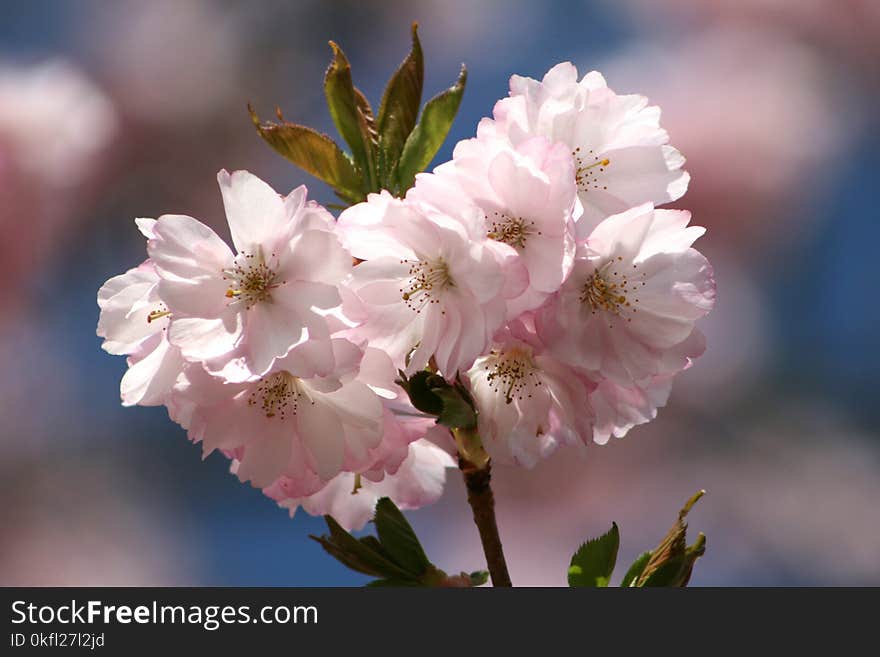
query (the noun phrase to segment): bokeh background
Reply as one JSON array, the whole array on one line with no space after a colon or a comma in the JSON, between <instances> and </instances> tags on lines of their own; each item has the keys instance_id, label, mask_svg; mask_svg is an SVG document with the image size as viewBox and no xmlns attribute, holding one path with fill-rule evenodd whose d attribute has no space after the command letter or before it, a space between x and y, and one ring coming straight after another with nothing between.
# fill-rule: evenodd
<instances>
[{"instance_id":1,"label":"bokeh background","mask_svg":"<svg viewBox=\"0 0 880 657\"><path fill-rule=\"evenodd\" d=\"M634 0L567 2L511 0L335 1L91 0L0 2L0 367L0 585L351 585L365 581L326 556L306 535L322 531L322 521L302 514L294 518L230 475L224 457L205 460L161 408L121 408L117 392L125 361L99 350L95 294L104 280L143 260L143 241L131 220L171 212L191 214L226 231L214 174L221 168L251 170L283 191L305 182L316 199L332 203L330 191L276 156L254 133L244 107L249 100L266 116L277 103L291 119L333 132L320 87L332 37L346 49L358 84L373 100L409 46L408 23L418 19L426 57L427 95L451 84L463 60L471 74L459 117L438 161L449 158L454 140L471 136L515 72L537 77L558 61L571 60L584 72L598 67L618 92L643 92L663 108L664 125L688 159L692 187L682 202L709 231L700 247L715 263L719 290L717 309L704 324L710 348L695 368L681 376L660 419L579 459L563 452L530 472L496 468L498 514L515 584L563 585L569 556L581 541L618 521L622 532L621 563L658 542L683 501L701 487L710 492L691 515L691 530L708 533L708 551L691 580L694 585L880 585L880 445L878 255L880 219L876 197L880 167L880 4L874 0ZM441 503L409 514L435 562L452 571L480 568L481 553L457 471L452 471Z\"/></svg>"}]
</instances>

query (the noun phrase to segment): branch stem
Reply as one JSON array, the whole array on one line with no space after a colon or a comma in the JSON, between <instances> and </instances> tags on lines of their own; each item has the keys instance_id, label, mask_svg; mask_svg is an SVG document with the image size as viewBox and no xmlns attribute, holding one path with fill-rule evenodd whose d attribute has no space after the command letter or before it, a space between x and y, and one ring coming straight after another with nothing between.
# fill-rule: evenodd
<instances>
[{"instance_id":1,"label":"branch stem","mask_svg":"<svg viewBox=\"0 0 880 657\"><path fill-rule=\"evenodd\" d=\"M472 509L474 521L478 529L492 582L494 587L511 587L512 583L509 575L497 526L494 508L494 498L490 483L491 477L491 469L488 459L481 468L459 455L459 467L463 474L468 494L468 501Z\"/></svg>"}]
</instances>

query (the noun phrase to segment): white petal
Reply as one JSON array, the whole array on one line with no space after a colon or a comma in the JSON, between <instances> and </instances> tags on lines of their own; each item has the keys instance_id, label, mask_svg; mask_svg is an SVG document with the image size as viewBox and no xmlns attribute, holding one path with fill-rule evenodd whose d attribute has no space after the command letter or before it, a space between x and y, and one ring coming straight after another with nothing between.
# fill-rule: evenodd
<instances>
[{"instance_id":1,"label":"white petal","mask_svg":"<svg viewBox=\"0 0 880 657\"><path fill-rule=\"evenodd\" d=\"M355 257L364 260L369 260L379 257L390 256L400 260L412 259L414 255L412 248L402 240L400 236L394 232L393 227L396 223L407 223L415 214L412 210L404 206L402 202L393 198L386 191L381 194L370 194L367 201L354 205L342 212L337 222L338 232L346 249Z\"/></svg>"},{"instance_id":2,"label":"white petal","mask_svg":"<svg viewBox=\"0 0 880 657\"><path fill-rule=\"evenodd\" d=\"M135 221L136 225L141 233L148 239L154 238L154 227L156 223L156 219L148 218L137 218Z\"/></svg>"},{"instance_id":3,"label":"white petal","mask_svg":"<svg viewBox=\"0 0 880 657\"><path fill-rule=\"evenodd\" d=\"M399 389L396 384L397 372L390 358L384 351L368 347L364 352L358 376L358 380L366 384L378 395L387 399L395 399L399 393Z\"/></svg>"},{"instance_id":4,"label":"white petal","mask_svg":"<svg viewBox=\"0 0 880 657\"><path fill-rule=\"evenodd\" d=\"M610 162L603 173L599 174L599 180L602 185L607 186L608 193L622 200L631 206L649 202L659 205L678 199L685 193L690 176L680 169L685 159L675 149L668 146L630 146L604 153Z\"/></svg>"},{"instance_id":5,"label":"white petal","mask_svg":"<svg viewBox=\"0 0 880 657\"><path fill-rule=\"evenodd\" d=\"M522 258L529 272L529 285L536 290L547 293L555 292L561 285L570 271L573 263L574 242L569 236L546 237L536 235L531 237L522 252Z\"/></svg>"},{"instance_id":6,"label":"white petal","mask_svg":"<svg viewBox=\"0 0 880 657\"><path fill-rule=\"evenodd\" d=\"M276 361L276 369L285 370L300 378L326 377L333 373L336 367L331 340L306 339L292 349L287 356Z\"/></svg>"},{"instance_id":7,"label":"white petal","mask_svg":"<svg viewBox=\"0 0 880 657\"><path fill-rule=\"evenodd\" d=\"M232 265L233 256L227 245L208 227L192 218L180 215L166 215L159 218L153 229L155 237L148 242L148 252L162 279L160 283L160 295L173 314L207 317L218 317L229 302L225 295L228 285L223 278L223 272Z\"/></svg>"},{"instance_id":8,"label":"white petal","mask_svg":"<svg viewBox=\"0 0 880 657\"><path fill-rule=\"evenodd\" d=\"M269 485L282 474L290 458L292 436L280 428L245 446L244 454L238 468L237 474L242 481L250 481L254 487L264 487ZM281 420L275 424L282 425Z\"/></svg>"},{"instance_id":9,"label":"white petal","mask_svg":"<svg viewBox=\"0 0 880 657\"><path fill-rule=\"evenodd\" d=\"M124 375L120 385L121 396L124 406L138 405L151 406L164 404L185 363L178 349L170 345L167 340L161 339L153 351L142 359L132 364Z\"/></svg>"},{"instance_id":10,"label":"white petal","mask_svg":"<svg viewBox=\"0 0 880 657\"><path fill-rule=\"evenodd\" d=\"M247 311L243 337L246 342L246 354L248 366L255 375L262 375L268 371L276 358L284 357L287 353L303 336L303 327L297 315L291 313L284 307L269 301L257 303Z\"/></svg>"},{"instance_id":11,"label":"white petal","mask_svg":"<svg viewBox=\"0 0 880 657\"><path fill-rule=\"evenodd\" d=\"M338 474L342 466L344 455L343 427L342 423L332 408L321 399L317 399L313 404L306 403L301 405L296 416L298 434L312 457L315 470L319 477L325 481Z\"/></svg>"},{"instance_id":12,"label":"white petal","mask_svg":"<svg viewBox=\"0 0 880 657\"><path fill-rule=\"evenodd\" d=\"M447 316L438 309L435 304L428 304L421 312L422 317L418 324L421 331L400 356L405 356L417 341L418 345L411 355L409 362L404 369L409 376L427 365L432 355L436 358L439 346L439 342L442 336L451 343L457 339L457 329L448 323ZM438 359L438 367L445 372L446 359L441 355L442 363ZM389 355L397 361L398 354L393 351L389 350ZM381 342L374 340L373 345L381 348ZM416 314L407 307L405 310L411 315Z\"/></svg>"},{"instance_id":13,"label":"white petal","mask_svg":"<svg viewBox=\"0 0 880 657\"><path fill-rule=\"evenodd\" d=\"M299 280L289 282L272 291L272 302L298 315L304 322L307 315L314 314L313 308L324 309L334 308L340 304L339 292L336 286L324 283Z\"/></svg>"},{"instance_id":14,"label":"white petal","mask_svg":"<svg viewBox=\"0 0 880 657\"><path fill-rule=\"evenodd\" d=\"M222 194L224 206L234 245L239 252L254 253L259 245L271 243L288 227L288 221L284 201L268 184L247 171L236 171L231 174L222 169L218 174L218 181Z\"/></svg>"},{"instance_id":15,"label":"white petal","mask_svg":"<svg viewBox=\"0 0 880 657\"><path fill-rule=\"evenodd\" d=\"M538 170L528 165L525 158L516 158L512 152L502 152L493 161L489 168L488 175L494 189L512 214L528 219L541 216L546 210L546 204L550 190L550 182Z\"/></svg>"},{"instance_id":16,"label":"white petal","mask_svg":"<svg viewBox=\"0 0 880 657\"><path fill-rule=\"evenodd\" d=\"M155 289L158 278L154 272L138 268L108 280L98 293L98 303L101 309L96 333L105 339L102 348L110 353L117 354L132 354L144 340L162 330L166 322L148 322L148 315L160 305Z\"/></svg>"},{"instance_id":17,"label":"white petal","mask_svg":"<svg viewBox=\"0 0 880 657\"><path fill-rule=\"evenodd\" d=\"M338 284L352 269L351 255L344 249L334 233L321 230L309 230L290 241L289 250L282 256L278 276L289 282L300 280L311 281L334 285Z\"/></svg>"},{"instance_id":18,"label":"white petal","mask_svg":"<svg viewBox=\"0 0 880 657\"><path fill-rule=\"evenodd\" d=\"M168 338L171 343L179 347L187 360L205 361L217 358L233 351L241 334L242 327L240 315L236 313L230 316L212 319L190 318L173 318L168 330Z\"/></svg>"}]
</instances>

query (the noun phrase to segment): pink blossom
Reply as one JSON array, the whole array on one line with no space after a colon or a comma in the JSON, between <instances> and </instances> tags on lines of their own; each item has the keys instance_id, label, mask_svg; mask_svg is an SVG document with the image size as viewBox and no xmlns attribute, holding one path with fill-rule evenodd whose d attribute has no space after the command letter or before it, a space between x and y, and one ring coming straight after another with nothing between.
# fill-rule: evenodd
<instances>
[{"instance_id":1,"label":"pink blossom","mask_svg":"<svg viewBox=\"0 0 880 657\"><path fill-rule=\"evenodd\" d=\"M139 266L108 280L98 291L98 304L101 310L97 330L98 335L105 338L102 346L109 354L128 355L129 368L122 379L120 387L123 405L158 405L165 402L184 365L179 350L167 341L168 313L158 294L159 277L152 262L148 260ZM154 221L142 219L137 221L141 229L149 238Z\"/></svg>"},{"instance_id":2,"label":"pink blossom","mask_svg":"<svg viewBox=\"0 0 880 657\"><path fill-rule=\"evenodd\" d=\"M701 227L689 226L690 213L676 210L654 210L650 203L606 219L579 245L573 272L556 297L540 310L537 321L540 335L554 354L574 366L627 387L659 375L678 371L703 350L702 336L694 331L694 322L708 313L714 304L715 286L712 269L706 258L690 246L705 231Z\"/></svg>"},{"instance_id":3,"label":"pink blossom","mask_svg":"<svg viewBox=\"0 0 880 657\"><path fill-rule=\"evenodd\" d=\"M488 452L497 462L514 463L531 468L541 459L548 457L560 444L583 445L593 439L593 413L588 400L589 393L595 386L589 380L538 347L537 337L533 336L527 340L519 339L516 330L510 332L500 332L491 352L478 360L467 374L477 406L480 436Z\"/></svg>"},{"instance_id":4,"label":"pink blossom","mask_svg":"<svg viewBox=\"0 0 880 657\"><path fill-rule=\"evenodd\" d=\"M591 70L578 82L576 66L566 62L555 65L540 81L515 75L510 79L510 96L497 102L493 112L494 119L484 119L479 126L478 137L505 136L517 145L538 134L564 144L570 149L575 161L575 178L583 212L578 224L578 237L585 237L603 218L646 202L661 204L681 198L687 188L690 176L681 169L685 158L668 144L668 134L659 125L660 109L649 105L646 98L638 95L619 95L610 89L600 73Z\"/></svg>"},{"instance_id":5,"label":"pink blossom","mask_svg":"<svg viewBox=\"0 0 880 657\"><path fill-rule=\"evenodd\" d=\"M378 476L359 475L349 472L340 473L317 492L307 497L275 497L279 505L290 510L291 517L300 506L311 515L330 515L347 530L360 530L373 515L376 503L382 497L389 497L401 510L414 509L436 502L442 494L446 476L446 469L456 465L447 452L428 440L420 439L405 445L405 458L393 473L379 472ZM273 491L266 491L271 496Z\"/></svg>"},{"instance_id":6,"label":"pink blossom","mask_svg":"<svg viewBox=\"0 0 880 657\"><path fill-rule=\"evenodd\" d=\"M180 349L187 361L201 361L210 372L220 373L229 380L240 381L267 373L276 358L283 358L292 347L312 341L330 339L327 322L318 310L332 308L340 303L336 286L348 272L352 261L333 234L333 218L322 207L306 200L306 188L301 186L283 199L263 181L244 170L230 174L223 170L217 175L237 256L210 228L191 217L168 214L158 219L148 250L160 276L159 293L172 315L168 340Z\"/></svg>"},{"instance_id":7,"label":"pink blossom","mask_svg":"<svg viewBox=\"0 0 880 657\"><path fill-rule=\"evenodd\" d=\"M438 167L433 174L420 174L406 198L433 209L443 217L451 217L465 224L475 222L468 230L489 242L504 265L508 283L506 289L508 316L513 317L538 306L560 286L572 268L575 245L574 215L577 198L572 159L568 148L562 144L554 145L541 136L523 142L515 148L506 140L485 137L462 141L456 146L453 160Z\"/></svg>"},{"instance_id":8,"label":"pink blossom","mask_svg":"<svg viewBox=\"0 0 880 657\"><path fill-rule=\"evenodd\" d=\"M673 375L656 376L643 386L636 385L626 388L606 379L601 381L591 395L591 404L596 416L592 440L599 444L606 444L612 435L619 438L626 435L630 429L638 425L644 424L656 418L658 409L666 404L671 390Z\"/></svg>"},{"instance_id":9,"label":"pink blossom","mask_svg":"<svg viewBox=\"0 0 880 657\"><path fill-rule=\"evenodd\" d=\"M433 432L434 437L439 436L434 428L434 419L421 414L407 402L395 400L383 402L382 429L382 441L368 451L368 457L364 459L350 472L370 481L379 481L387 474L395 473L409 454L409 444ZM323 489L328 482L322 480L315 474L310 472L303 478L295 478L284 474L262 490L269 497L279 502L286 499L307 497ZM237 474L240 465L234 451L227 454L233 458L232 471ZM365 364L361 369L368 370L371 365Z\"/></svg>"},{"instance_id":10,"label":"pink blossom","mask_svg":"<svg viewBox=\"0 0 880 657\"><path fill-rule=\"evenodd\" d=\"M343 310L357 325L348 334L352 339L369 341L370 346L386 351L397 366L412 372L425 366L433 355L440 371L449 375L468 368L487 346L492 335L504 322L505 306L501 293L504 281L500 265L484 239L475 239L466 226L451 220L444 222L433 220L415 203L395 199L387 192L370 195L367 201L347 209L339 218L338 227L345 245L355 257L365 261L356 266L342 288Z\"/></svg>"},{"instance_id":11,"label":"pink blossom","mask_svg":"<svg viewBox=\"0 0 880 657\"><path fill-rule=\"evenodd\" d=\"M310 495L343 470L360 470L373 464L383 436L383 401L369 383L386 376L385 371L393 373L387 358L377 353L368 359L359 348L348 340L332 339L330 354L324 353L323 344L313 341L302 343L274 362L273 367L256 380L232 383L211 375L198 364L188 367L174 394L181 399L173 407L187 426L191 440L202 443L205 456L217 448L238 460L237 475L260 488L268 486L281 477L287 477L292 491L299 495Z\"/></svg>"}]
</instances>

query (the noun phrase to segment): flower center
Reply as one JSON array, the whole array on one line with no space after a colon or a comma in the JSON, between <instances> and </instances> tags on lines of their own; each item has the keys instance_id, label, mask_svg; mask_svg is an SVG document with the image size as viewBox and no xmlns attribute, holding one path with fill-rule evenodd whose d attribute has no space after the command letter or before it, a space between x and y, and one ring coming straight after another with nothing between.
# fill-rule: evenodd
<instances>
[{"instance_id":1,"label":"flower center","mask_svg":"<svg viewBox=\"0 0 880 657\"><path fill-rule=\"evenodd\" d=\"M441 293L448 288L456 286L450 274L448 265L441 257L434 260L424 260L411 263L409 271L409 278L405 286L400 289L402 298L411 309L418 313L428 304L439 304ZM409 261L400 261L404 264Z\"/></svg>"},{"instance_id":2,"label":"flower center","mask_svg":"<svg viewBox=\"0 0 880 657\"><path fill-rule=\"evenodd\" d=\"M268 418L278 417L282 420L286 419L288 414L295 416L300 400L304 398L314 405L314 402L299 383L299 379L285 370L262 377L251 391L248 400L248 406L256 407Z\"/></svg>"},{"instance_id":3,"label":"flower center","mask_svg":"<svg viewBox=\"0 0 880 657\"><path fill-rule=\"evenodd\" d=\"M534 234L541 235L541 231L534 231L535 224L533 221L529 221L521 217L513 217L504 213L494 212L487 235L489 239L496 240L517 248L524 248L528 237Z\"/></svg>"},{"instance_id":4,"label":"flower center","mask_svg":"<svg viewBox=\"0 0 880 657\"><path fill-rule=\"evenodd\" d=\"M519 348L514 348L497 355L493 364L487 363L484 368L489 371L487 381L494 392L503 394L508 405L515 399L519 400L532 397L532 392L536 386L541 386L542 382L538 376L537 369L529 353Z\"/></svg>"},{"instance_id":5,"label":"flower center","mask_svg":"<svg viewBox=\"0 0 880 657\"><path fill-rule=\"evenodd\" d=\"M587 155L582 154L580 147L577 147L572 154L575 159L576 168L575 171L575 181L580 192L586 192L590 189L598 189L607 190L607 185L601 185L599 180L600 174L604 172L606 167L610 165L610 160L606 158L600 159L591 149Z\"/></svg>"},{"instance_id":6,"label":"flower center","mask_svg":"<svg viewBox=\"0 0 880 657\"><path fill-rule=\"evenodd\" d=\"M636 296L638 287L645 286L645 273L638 274L638 265L632 264L633 272L627 273L622 264L623 258L619 256L614 260L610 261L594 271L587 279L582 289L579 299L584 305L590 308L592 314L603 311L622 318L627 311L635 313L640 300ZM632 321L632 317L625 317L628 322Z\"/></svg>"},{"instance_id":7,"label":"flower center","mask_svg":"<svg viewBox=\"0 0 880 657\"><path fill-rule=\"evenodd\" d=\"M234 302L243 303L246 310L256 304L270 299L272 290L287 282L279 281L276 273L277 265L270 265L265 259L261 250L254 254L239 253L235 259L233 269L223 270L223 279L229 281L229 286L226 291L225 296ZM272 253L271 258L277 263L276 255Z\"/></svg>"}]
</instances>

